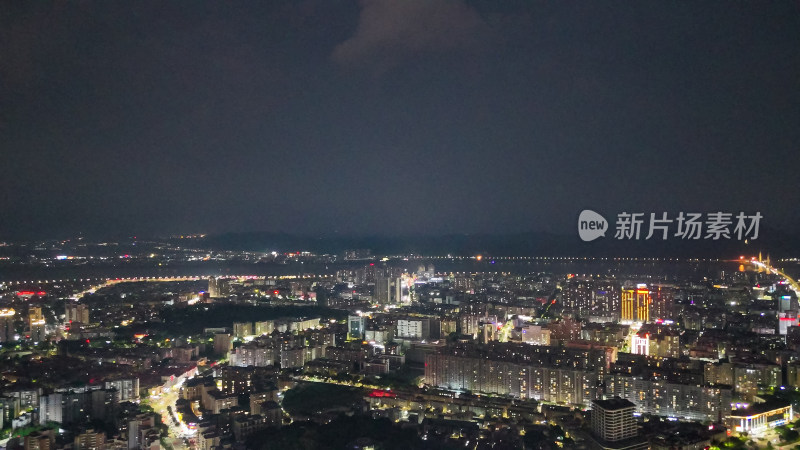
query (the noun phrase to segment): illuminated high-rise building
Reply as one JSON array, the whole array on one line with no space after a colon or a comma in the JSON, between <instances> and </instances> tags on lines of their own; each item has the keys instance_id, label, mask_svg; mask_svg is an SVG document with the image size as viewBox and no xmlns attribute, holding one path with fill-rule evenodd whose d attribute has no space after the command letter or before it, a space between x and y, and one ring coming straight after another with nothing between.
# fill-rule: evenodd
<instances>
[{"instance_id":1,"label":"illuminated high-rise building","mask_svg":"<svg viewBox=\"0 0 800 450\"><path fill-rule=\"evenodd\" d=\"M353 339L360 340L364 338L367 322L367 317L359 315L352 315L348 317L348 339Z\"/></svg>"},{"instance_id":2,"label":"illuminated high-rise building","mask_svg":"<svg viewBox=\"0 0 800 450\"><path fill-rule=\"evenodd\" d=\"M564 309L569 310L581 315L587 315L591 313L595 306L593 292L594 284L592 280L578 279L573 279L568 282L564 292L563 301Z\"/></svg>"},{"instance_id":3,"label":"illuminated high-rise building","mask_svg":"<svg viewBox=\"0 0 800 450\"><path fill-rule=\"evenodd\" d=\"M44 319L41 306L30 306L28 310L28 324L31 329L34 323L43 323Z\"/></svg>"},{"instance_id":4,"label":"illuminated high-rise building","mask_svg":"<svg viewBox=\"0 0 800 450\"><path fill-rule=\"evenodd\" d=\"M254 335L254 328L252 322L235 322L233 325L233 333L234 337L241 339Z\"/></svg>"},{"instance_id":5,"label":"illuminated high-rise building","mask_svg":"<svg viewBox=\"0 0 800 450\"><path fill-rule=\"evenodd\" d=\"M457 276L451 275L451 285L456 291L463 292L471 292L475 287L475 281L472 277L468 276Z\"/></svg>"},{"instance_id":6,"label":"illuminated high-rise building","mask_svg":"<svg viewBox=\"0 0 800 450\"><path fill-rule=\"evenodd\" d=\"M42 342L46 340L46 325L44 319L40 319L31 323L30 330L30 338L35 342Z\"/></svg>"},{"instance_id":7,"label":"illuminated high-rise building","mask_svg":"<svg viewBox=\"0 0 800 450\"><path fill-rule=\"evenodd\" d=\"M627 288L623 288L621 292L621 320L626 321L635 321L635 309L636 295L635 290Z\"/></svg>"},{"instance_id":8,"label":"illuminated high-rise building","mask_svg":"<svg viewBox=\"0 0 800 450\"><path fill-rule=\"evenodd\" d=\"M482 315L476 314L462 314L460 317L460 334L473 336L473 338L477 338L479 334L481 334L483 328L483 324L498 324L498 317L495 315L490 315L486 314Z\"/></svg>"},{"instance_id":9,"label":"illuminated high-rise building","mask_svg":"<svg viewBox=\"0 0 800 450\"><path fill-rule=\"evenodd\" d=\"M653 320L661 319L662 320L673 320L674 318L675 289L673 286L663 285L650 285L650 294L651 300L649 317Z\"/></svg>"},{"instance_id":10,"label":"illuminated high-rise building","mask_svg":"<svg viewBox=\"0 0 800 450\"><path fill-rule=\"evenodd\" d=\"M222 278L214 277L208 277L208 290L210 298L221 298L229 296L231 292L230 285L228 280Z\"/></svg>"},{"instance_id":11,"label":"illuminated high-rise building","mask_svg":"<svg viewBox=\"0 0 800 450\"><path fill-rule=\"evenodd\" d=\"M371 283L375 281L376 273L376 267L373 262L357 270L356 271L354 280L356 284L366 284Z\"/></svg>"},{"instance_id":12,"label":"illuminated high-rise building","mask_svg":"<svg viewBox=\"0 0 800 450\"><path fill-rule=\"evenodd\" d=\"M54 438L52 434L52 430L40 432L34 432L24 437L24 450L49 450L55 448Z\"/></svg>"},{"instance_id":13,"label":"illuminated high-rise building","mask_svg":"<svg viewBox=\"0 0 800 450\"><path fill-rule=\"evenodd\" d=\"M4 308L0 310L0 342L14 341L15 330L14 323L15 317L15 310L12 308Z\"/></svg>"},{"instance_id":14,"label":"illuminated high-rise building","mask_svg":"<svg viewBox=\"0 0 800 450\"><path fill-rule=\"evenodd\" d=\"M254 322L254 334L258 336L272 334L275 330L275 321L271 320L266 321Z\"/></svg>"},{"instance_id":15,"label":"illuminated high-rise building","mask_svg":"<svg viewBox=\"0 0 800 450\"><path fill-rule=\"evenodd\" d=\"M682 354L681 339L682 332L679 329L665 325L652 323L648 324L643 324L637 333L631 336L631 344L630 353L659 357L679 358Z\"/></svg>"},{"instance_id":16,"label":"illuminated high-rise building","mask_svg":"<svg viewBox=\"0 0 800 450\"><path fill-rule=\"evenodd\" d=\"M30 339L36 342L41 342L45 340L46 336L46 326L44 317L42 312L42 308L38 306L30 306L29 309L28 322L30 334L29 335Z\"/></svg>"},{"instance_id":17,"label":"illuminated high-rise building","mask_svg":"<svg viewBox=\"0 0 800 450\"><path fill-rule=\"evenodd\" d=\"M621 295L619 282L615 280L601 280L595 280L593 292L595 305L599 311L599 315L610 317L614 319L619 319L621 312Z\"/></svg>"},{"instance_id":18,"label":"illuminated high-rise building","mask_svg":"<svg viewBox=\"0 0 800 450\"><path fill-rule=\"evenodd\" d=\"M572 279L567 284L565 288L563 298L564 308L581 316L603 316L611 318L618 318L620 313L620 294L619 285L616 281L600 279Z\"/></svg>"},{"instance_id":19,"label":"illuminated high-rise building","mask_svg":"<svg viewBox=\"0 0 800 450\"><path fill-rule=\"evenodd\" d=\"M106 436L104 432L97 431L97 432L91 429L76 436L75 435L73 448L76 450L106 450Z\"/></svg>"},{"instance_id":20,"label":"illuminated high-rise building","mask_svg":"<svg viewBox=\"0 0 800 450\"><path fill-rule=\"evenodd\" d=\"M78 323L87 324L90 322L89 309L86 304L76 304L72 303L66 305L65 319L67 323L78 322Z\"/></svg>"},{"instance_id":21,"label":"illuminated high-rise building","mask_svg":"<svg viewBox=\"0 0 800 450\"><path fill-rule=\"evenodd\" d=\"M400 303L402 299L402 282L401 278L390 276L376 276L375 281L375 302L382 305L387 304L393 304Z\"/></svg>"},{"instance_id":22,"label":"illuminated high-rise building","mask_svg":"<svg viewBox=\"0 0 800 450\"><path fill-rule=\"evenodd\" d=\"M215 354L219 355L223 355L227 356L233 347L233 343L232 336L226 333L217 333L214 337L214 342L213 340Z\"/></svg>"},{"instance_id":23,"label":"illuminated high-rise building","mask_svg":"<svg viewBox=\"0 0 800 450\"><path fill-rule=\"evenodd\" d=\"M612 442L620 441L634 437L638 434L638 429L634 414L635 406L633 402L617 397L606 400L594 400L592 404L591 417L591 427L594 435L605 441Z\"/></svg>"},{"instance_id":24,"label":"illuminated high-rise building","mask_svg":"<svg viewBox=\"0 0 800 450\"><path fill-rule=\"evenodd\" d=\"M622 289L621 298L621 320L625 321L640 322L647 322L651 318L649 317L651 300L650 292L646 284L640 284L634 289L627 288Z\"/></svg>"}]
</instances>

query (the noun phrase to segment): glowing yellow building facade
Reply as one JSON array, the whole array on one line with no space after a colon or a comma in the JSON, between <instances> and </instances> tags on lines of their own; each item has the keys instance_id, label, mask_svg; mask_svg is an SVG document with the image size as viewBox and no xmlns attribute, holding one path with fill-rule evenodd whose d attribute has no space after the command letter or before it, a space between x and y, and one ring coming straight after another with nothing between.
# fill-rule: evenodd
<instances>
[{"instance_id":1,"label":"glowing yellow building facade","mask_svg":"<svg viewBox=\"0 0 800 450\"><path fill-rule=\"evenodd\" d=\"M44 323L44 319L41 307L37 306L30 306L29 311L28 324L30 329L35 325L42 323Z\"/></svg>"},{"instance_id":2,"label":"glowing yellow building facade","mask_svg":"<svg viewBox=\"0 0 800 450\"><path fill-rule=\"evenodd\" d=\"M646 322L650 319L649 315L650 305L652 301L647 285L639 284L636 289L622 289L621 296L621 321Z\"/></svg>"}]
</instances>

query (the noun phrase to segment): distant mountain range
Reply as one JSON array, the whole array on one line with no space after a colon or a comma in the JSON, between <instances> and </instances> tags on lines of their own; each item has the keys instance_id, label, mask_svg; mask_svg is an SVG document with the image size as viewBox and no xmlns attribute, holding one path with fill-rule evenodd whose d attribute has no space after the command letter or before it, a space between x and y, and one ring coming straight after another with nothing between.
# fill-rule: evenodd
<instances>
[{"instance_id":1,"label":"distant mountain range","mask_svg":"<svg viewBox=\"0 0 800 450\"><path fill-rule=\"evenodd\" d=\"M577 235L563 235L533 232L509 234L457 234L433 236L373 236L355 237L333 236L317 237L297 235L287 233L255 232L229 233L210 235L200 239L182 240L180 245L222 250L279 251L308 251L319 253L340 254L348 249L371 249L375 255L401 255L413 254L442 256L446 255L469 256L480 254L499 256L578 256L611 257L693 257L736 258L740 255L757 255L760 251L773 257L787 257L800 256L800 237L768 229L763 231L758 239L747 244L737 240L683 240L673 237L667 240L618 240L613 238L613 231L609 231L608 236L592 242L582 242Z\"/></svg>"}]
</instances>

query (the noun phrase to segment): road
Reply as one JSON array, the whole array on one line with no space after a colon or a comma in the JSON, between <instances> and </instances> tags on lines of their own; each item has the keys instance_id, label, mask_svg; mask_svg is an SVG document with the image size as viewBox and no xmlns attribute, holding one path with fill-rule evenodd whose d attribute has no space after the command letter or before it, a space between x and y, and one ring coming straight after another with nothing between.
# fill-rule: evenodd
<instances>
[{"instance_id":1,"label":"road","mask_svg":"<svg viewBox=\"0 0 800 450\"><path fill-rule=\"evenodd\" d=\"M193 439L195 431L189 430L185 423L181 422L176 423L173 417L177 417L176 407L176 403L179 397L180 386L174 386L160 395L156 396L151 396L148 400L148 404L153 408L155 412L161 415L163 421L168 427L169 438L175 450L187 450L192 448L184 445L184 439ZM170 414L169 406L174 414Z\"/></svg>"},{"instance_id":2,"label":"road","mask_svg":"<svg viewBox=\"0 0 800 450\"><path fill-rule=\"evenodd\" d=\"M771 273L775 275L779 276L785 279L790 287L800 299L800 284L795 280L783 272L776 268L769 266L762 262L753 260L751 263L766 270Z\"/></svg>"}]
</instances>

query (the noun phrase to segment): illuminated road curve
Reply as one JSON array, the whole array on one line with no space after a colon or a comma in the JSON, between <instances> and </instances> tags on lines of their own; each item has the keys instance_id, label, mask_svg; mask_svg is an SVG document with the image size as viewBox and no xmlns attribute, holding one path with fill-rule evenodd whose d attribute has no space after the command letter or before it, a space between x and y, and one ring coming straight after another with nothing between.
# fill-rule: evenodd
<instances>
[{"instance_id":1,"label":"illuminated road curve","mask_svg":"<svg viewBox=\"0 0 800 450\"><path fill-rule=\"evenodd\" d=\"M135 282L175 282L198 281L210 278L206 275L198 276L158 277L138 277L116 278L98 278L76 279L48 280L26 281L14 281L8 282L8 286L34 284L38 285L71 282L95 281L99 283L81 291L74 294L70 297L76 300L87 294L94 294L97 290L120 283ZM288 275L266 276L244 275L227 275L219 277L220 278L235 280L258 279L272 279L276 280L289 279L305 279L330 278L334 275L326 274L307 274L303 275Z\"/></svg>"},{"instance_id":2,"label":"illuminated road curve","mask_svg":"<svg viewBox=\"0 0 800 450\"><path fill-rule=\"evenodd\" d=\"M186 276L164 277L135 277L115 278L111 277L107 278L90 278L52 279L17 281L10 281L4 282L10 286L30 284L45 284L75 282L92 281L104 282L102 284L111 284L125 282L167 282L190 281L196 281L209 278L211 275L188 275ZM334 277L330 274L305 274L303 275L275 275L271 276L257 275L230 275L218 276L218 278L243 280L248 279L304 279L323 278Z\"/></svg>"},{"instance_id":3,"label":"illuminated road curve","mask_svg":"<svg viewBox=\"0 0 800 450\"><path fill-rule=\"evenodd\" d=\"M775 275L777 275L785 279L788 283L791 288L800 299L800 284L795 280L778 269L768 265L762 262L753 260L751 263L756 266L762 268L767 271Z\"/></svg>"}]
</instances>

